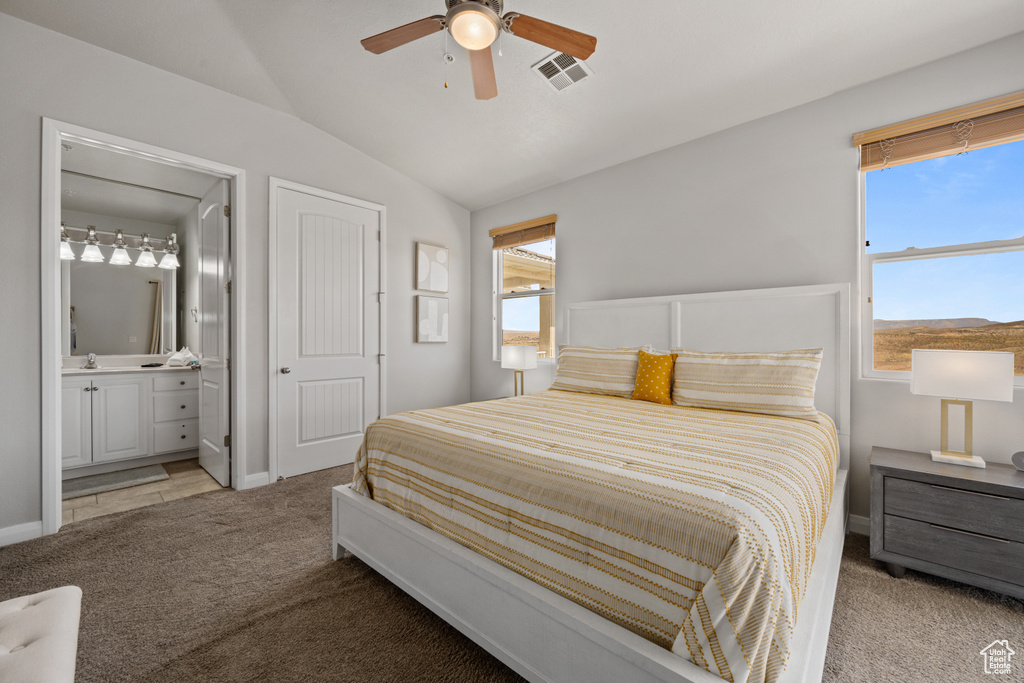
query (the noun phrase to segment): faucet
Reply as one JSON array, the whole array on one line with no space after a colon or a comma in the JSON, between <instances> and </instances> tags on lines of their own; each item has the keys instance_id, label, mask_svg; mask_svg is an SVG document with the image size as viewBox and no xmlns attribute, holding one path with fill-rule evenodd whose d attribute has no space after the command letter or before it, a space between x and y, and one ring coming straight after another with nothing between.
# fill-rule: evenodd
<instances>
[{"instance_id":1,"label":"faucet","mask_svg":"<svg viewBox=\"0 0 1024 683\"><path fill-rule=\"evenodd\" d=\"M87 362L84 368L87 369L94 369L98 368L96 361L96 353L89 353L87 358Z\"/></svg>"}]
</instances>

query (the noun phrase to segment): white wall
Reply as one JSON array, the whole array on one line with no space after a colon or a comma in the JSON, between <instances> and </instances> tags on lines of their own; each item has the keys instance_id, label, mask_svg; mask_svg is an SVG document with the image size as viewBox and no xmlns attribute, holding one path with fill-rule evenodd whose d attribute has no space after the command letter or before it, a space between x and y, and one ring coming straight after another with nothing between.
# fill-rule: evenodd
<instances>
[{"instance_id":1,"label":"white wall","mask_svg":"<svg viewBox=\"0 0 1024 683\"><path fill-rule=\"evenodd\" d=\"M835 282L853 282L854 300L853 338L852 459L853 514L868 515L868 455L872 444L923 451L938 445L939 399L910 396L907 382L860 379L859 266L860 243L858 155L851 143L852 133L1024 89L1024 33L716 134L472 213L473 293L473 400L512 394L511 375L491 359L491 265L488 229L557 212L559 323L567 304L590 300ZM1011 453L1024 449L1024 391L1017 389L1014 404L980 403L975 408L975 451L995 462L1007 462ZM528 392L545 389L553 374L550 366L526 373Z\"/></svg>"},{"instance_id":2,"label":"white wall","mask_svg":"<svg viewBox=\"0 0 1024 683\"><path fill-rule=\"evenodd\" d=\"M12 248L0 250L0 284L5 325L0 326L0 346L9 362L4 363L0 412L5 426L0 455L0 542L5 528L23 529L41 520L40 389L40 277L39 266L41 117L48 117L246 169L246 213L247 329L233 331L245 345L250 365L244 378L250 415L247 429L249 475L267 470L268 376L268 178L272 175L387 206L389 267L388 298L389 411L461 402L469 398L469 212L340 141L298 119L22 21L0 13L0 207L0 231ZM451 340L446 344L416 345L413 341L414 250L417 239L445 245L451 253Z\"/></svg>"}]
</instances>

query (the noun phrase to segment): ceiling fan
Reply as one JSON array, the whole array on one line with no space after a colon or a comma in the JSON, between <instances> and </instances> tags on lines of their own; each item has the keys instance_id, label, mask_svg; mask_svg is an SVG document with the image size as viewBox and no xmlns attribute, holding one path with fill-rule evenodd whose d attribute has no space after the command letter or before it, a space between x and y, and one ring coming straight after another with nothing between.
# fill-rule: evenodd
<instances>
[{"instance_id":1,"label":"ceiling fan","mask_svg":"<svg viewBox=\"0 0 1024 683\"><path fill-rule=\"evenodd\" d=\"M380 54L438 31L447 29L456 42L468 49L476 99L490 99L498 95L491 50L491 46L501 30L583 60L588 59L596 49L597 38L558 25L514 12L501 16L503 0L446 0L447 14L428 17L361 40L362 47L375 54Z\"/></svg>"}]
</instances>

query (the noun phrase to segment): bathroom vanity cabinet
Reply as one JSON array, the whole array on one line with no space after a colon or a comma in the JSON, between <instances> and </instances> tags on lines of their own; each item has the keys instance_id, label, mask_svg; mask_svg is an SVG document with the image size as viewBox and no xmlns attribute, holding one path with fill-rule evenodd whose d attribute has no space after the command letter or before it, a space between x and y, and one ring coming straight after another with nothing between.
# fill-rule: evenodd
<instances>
[{"instance_id":1,"label":"bathroom vanity cabinet","mask_svg":"<svg viewBox=\"0 0 1024 683\"><path fill-rule=\"evenodd\" d=\"M68 469L118 461L123 461L198 448L198 374L188 369L139 370L122 368L105 373L101 370L66 372L62 379L62 467Z\"/></svg>"}]
</instances>

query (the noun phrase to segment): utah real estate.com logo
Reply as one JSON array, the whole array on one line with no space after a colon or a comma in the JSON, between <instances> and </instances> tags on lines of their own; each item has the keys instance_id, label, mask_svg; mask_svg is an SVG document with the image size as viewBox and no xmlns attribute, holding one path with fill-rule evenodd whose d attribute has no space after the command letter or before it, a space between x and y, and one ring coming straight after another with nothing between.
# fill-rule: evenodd
<instances>
[{"instance_id":1,"label":"utah real estate.com logo","mask_svg":"<svg viewBox=\"0 0 1024 683\"><path fill-rule=\"evenodd\" d=\"M1002 640L996 640L980 651L980 653L984 658L984 672L987 674L1010 674L1012 670L1012 666L1011 659L1015 653L1011 648L1008 641L1004 639Z\"/></svg>"}]
</instances>

